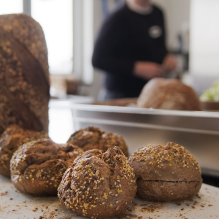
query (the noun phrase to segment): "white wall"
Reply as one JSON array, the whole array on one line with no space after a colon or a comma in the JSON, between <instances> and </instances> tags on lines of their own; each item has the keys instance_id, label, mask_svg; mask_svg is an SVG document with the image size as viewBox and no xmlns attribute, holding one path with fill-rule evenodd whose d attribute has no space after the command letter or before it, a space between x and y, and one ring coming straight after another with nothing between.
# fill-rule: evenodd
<instances>
[{"instance_id":1,"label":"white wall","mask_svg":"<svg viewBox=\"0 0 219 219\"><path fill-rule=\"evenodd\" d=\"M219 78L219 25L219 15L218 11L219 5L219 0L191 0L191 31L190 62L190 72L193 78L193 85L198 93L200 94L206 89L211 86L213 81Z\"/></svg>"},{"instance_id":2,"label":"white wall","mask_svg":"<svg viewBox=\"0 0 219 219\"><path fill-rule=\"evenodd\" d=\"M201 0L192 0L192 5L191 24L192 28L191 31L191 72L202 75L206 75L206 73L209 75L219 75L219 25L218 27L219 21L219 15L218 11L219 5L219 0L207 0L209 1Z\"/></svg>"},{"instance_id":3,"label":"white wall","mask_svg":"<svg viewBox=\"0 0 219 219\"><path fill-rule=\"evenodd\" d=\"M173 49L175 46L176 41L176 37L182 30L183 29L188 27L189 30L190 14L190 0L153 0L152 2L159 6L163 9L165 16L167 32L167 42L168 48Z\"/></svg>"}]
</instances>

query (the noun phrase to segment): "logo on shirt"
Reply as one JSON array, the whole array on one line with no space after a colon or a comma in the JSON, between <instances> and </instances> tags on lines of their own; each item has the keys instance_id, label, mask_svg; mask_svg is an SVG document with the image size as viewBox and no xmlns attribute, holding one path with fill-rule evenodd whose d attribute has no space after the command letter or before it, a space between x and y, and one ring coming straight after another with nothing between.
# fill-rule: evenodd
<instances>
[{"instance_id":1,"label":"logo on shirt","mask_svg":"<svg viewBox=\"0 0 219 219\"><path fill-rule=\"evenodd\" d=\"M152 38L159 38L162 34L162 30L160 26L153 26L149 28L149 36Z\"/></svg>"}]
</instances>

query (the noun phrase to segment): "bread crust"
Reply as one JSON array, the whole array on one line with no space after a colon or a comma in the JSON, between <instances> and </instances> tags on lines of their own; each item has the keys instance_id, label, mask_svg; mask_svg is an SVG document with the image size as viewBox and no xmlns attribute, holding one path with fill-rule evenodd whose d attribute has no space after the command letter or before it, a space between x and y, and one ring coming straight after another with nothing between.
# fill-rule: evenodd
<instances>
[{"instance_id":1,"label":"bread crust","mask_svg":"<svg viewBox=\"0 0 219 219\"><path fill-rule=\"evenodd\" d=\"M13 156L10 163L11 174L11 178L12 182L17 189L23 193L28 193L34 195L40 196L57 195L57 189L64 173L68 167L68 166L72 164L75 158L79 155L83 153L82 149L74 145L68 144L57 144L53 142L49 139L41 139L36 141L32 141L25 144L16 151Z\"/></svg>"},{"instance_id":2,"label":"bread crust","mask_svg":"<svg viewBox=\"0 0 219 219\"><path fill-rule=\"evenodd\" d=\"M80 156L74 161L73 166L68 168L63 177L58 189L58 196L61 202L68 208L72 210L77 214L83 216L97 218L104 218L122 214L126 209L127 205L129 205L133 199L136 193L136 181L133 169L128 165L127 159L118 147L110 148L105 152L96 149L85 152L82 156Z\"/></svg>"},{"instance_id":3,"label":"bread crust","mask_svg":"<svg viewBox=\"0 0 219 219\"><path fill-rule=\"evenodd\" d=\"M48 102L50 98L49 89L49 77L47 51L46 43L43 31L39 23L35 21L32 17L24 14L10 14L6 15L0 15L0 94L0 135L10 124L18 124L21 128L39 131L48 131Z\"/></svg>"},{"instance_id":4,"label":"bread crust","mask_svg":"<svg viewBox=\"0 0 219 219\"><path fill-rule=\"evenodd\" d=\"M4 131L0 137L0 174L6 177L10 178L10 161L13 154L18 148L19 146L30 141L35 140L42 138L49 138L47 133L43 132L39 132L28 130L24 130L18 126L16 125L11 125Z\"/></svg>"},{"instance_id":5,"label":"bread crust","mask_svg":"<svg viewBox=\"0 0 219 219\"><path fill-rule=\"evenodd\" d=\"M142 90L137 102L137 107L144 108L164 109L173 110L186 110L197 111L201 110L201 108L199 98L195 91L190 87L186 85L175 79L153 78L155 79L152 79L146 84Z\"/></svg>"},{"instance_id":6,"label":"bread crust","mask_svg":"<svg viewBox=\"0 0 219 219\"><path fill-rule=\"evenodd\" d=\"M202 183L201 173L201 169L194 157L184 147L174 143L168 142L165 146L153 144L148 145L139 149L131 155L129 159L129 163L134 170L137 178L138 194L143 198L148 200L159 201L173 201L188 198L197 194L201 187ZM180 186L182 187L180 192ZM172 190L170 189L172 185Z\"/></svg>"},{"instance_id":7,"label":"bread crust","mask_svg":"<svg viewBox=\"0 0 219 219\"><path fill-rule=\"evenodd\" d=\"M139 196L143 199L156 202L166 202L177 201L191 198L196 195L199 191L201 187L202 183L202 179L201 181L172 181L168 182L162 181L156 181L154 180L150 181L144 180L139 178L137 181L137 187L138 191L137 192Z\"/></svg>"},{"instance_id":8,"label":"bread crust","mask_svg":"<svg viewBox=\"0 0 219 219\"><path fill-rule=\"evenodd\" d=\"M128 157L128 147L123 137L116 134L103 131L96 127L91 127L93 126L82 129L81 129L77 131L73 134L71 135L67 142L76 145L80 147L85 151L93 149L97 149L105 151L109 148L116 146L120 148L123 151L124 155Z\"/></svg>"}]
</instances>

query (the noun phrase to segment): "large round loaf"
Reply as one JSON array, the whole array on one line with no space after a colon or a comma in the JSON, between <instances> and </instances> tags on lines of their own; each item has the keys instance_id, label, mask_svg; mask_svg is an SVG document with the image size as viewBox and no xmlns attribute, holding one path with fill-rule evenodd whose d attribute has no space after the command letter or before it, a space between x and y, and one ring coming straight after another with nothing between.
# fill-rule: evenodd
<instances>
[{"instance_id":1,"label":"large round loaf","mask_svg":"<svg viewBox=\"0 0 219 219\"><path fill-rule=\"evenodd\" d=\"M149 81L144 87L138 99L137 104L138 107L143 108L165 109L172 110L187 110L196 111L201 110L200 106L200 102L198 97L194 90L190 87L186 85L175 79L154 78Z\"/></svg>"},{"instance_id":2,"label":"large round loaf","mask_svg":"<svg viewBox=\"0 0 219 219\"><path fill-rule=\"evenodd\" d=\"M12 14L8 15L1 15L0 18L0 134L11 124L18 124L21 128L39 131L48 131L48 102L50 97L49 92L49 77L47 51L47 48L43 31L40 25L33 19L30 16L22 14Z\"/></svg>"}]
</instances>

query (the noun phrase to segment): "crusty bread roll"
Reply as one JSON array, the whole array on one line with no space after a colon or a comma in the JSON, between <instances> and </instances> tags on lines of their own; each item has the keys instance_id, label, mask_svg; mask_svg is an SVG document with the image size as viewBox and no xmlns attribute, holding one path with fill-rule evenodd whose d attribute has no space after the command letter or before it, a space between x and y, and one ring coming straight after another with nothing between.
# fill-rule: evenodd
<instances>
[{"instance_id":1,"label":"crusty bread roll","mask_svg":"<svg viewBox=\"0 0 219 219\"><path fill-rule=\"evenodd\" d=\"M94 218L106 218L122 214L126 210L127 206L131 203L136 193L136 181L133 169L130 166L127 159L118 147L110 148L105 152L96 149L85 152L82 156L80 156L74 161L73 166L68 168L63 177L58 189L58 196L62 203L68 208L72 210L79 215Z\"/></svg>"},{"instance_id":2,"label":"crusty bread roll","mask_svg":"<svg viewBox=\"0 0 219 219\"><path fill-rule=\"evenodd\" d=\"M164 109L173 110L186 110L197 111L201 110L200 106L200 102L198 97L194 90L190 87L186 85L175 79L153 78L155 79L152 79L146 84L142 90L137 102L137 107L144 108Z\"/></svg>"},{"instance_id":3,"label":"crusty bread roll","mask_svg":"<svg viewBox=\"0 0 219 219\"><path fill-rule=\"evenodd\" d=\"M97 149L105 151L109 148L116 146L120 148L124 154L124 155L128 157L128 147L123 137L114 133L110 133L103 131L100 129L96 127L88 127L84 129L81 129L72 134L67 142L76 145L80 147L85 151L93 149Z\"/></svg>"},{"instance_id":4,"label":"crusty bread roll","mask_svg":"<svg viewBox=\"0 0 219 219\"><path fill-rule=\"evenodd\" d=\"M32 141L25 144L16 151L13 156L10 163L11 177L12 182L17 189L23 193L28 193L34 195L40 196L57 195L57 189L64 173L69 166L71 166L75 158L83 153L82 149L74 145L68 144L57 144L53 142L49 139L41 139L36 141Z\"/></svg>"},{"instance_id":5,"label":"crusty bread roll","mask_svg":"<svg viewBox=\"0 0 219 219\"><path fill-rule=\"evenodd\" d=\"M21 128L39 131L48 131L48 102L50 97L49 92L49 77L47 51L47 48L43 31L40 25L34 19L27 15L21 14L11 14L9 15L0 15L0 135L10 124L18 124Z\"/></svg>"},{"instance_id":6,"label":"crusty bread roll","mask_svg":"<svg viewBox=\"0 0 219 219\"><path fill-rule=\"evenodd\" d=\"M195 159L184 147L174 143L169 142L166 146L151 144L139 149L130 156L129 163L134 170L137 180L138 191L137 192L143 199L153 201L158 201L163 202L181 200L190 198L198 193L201 187L202 183L201 171L200 167Z\"/></svg>"},{"instance_id":7,"label":"crusty bread roll","mask_svg":"<svg viewBox=\"0 0 219 219\"><path fill-rule=\"evenodd\" d=\"M24 130L19 127L20 126L15 125L11 125L4 131L0 137L0 175L2 175L6 177L10 177L10 161L13 154L18 148L20 146L25 143L42 138L49 138L47 133L43 132L39 132L28 130Z\"/></svg>"}]
</instances>

